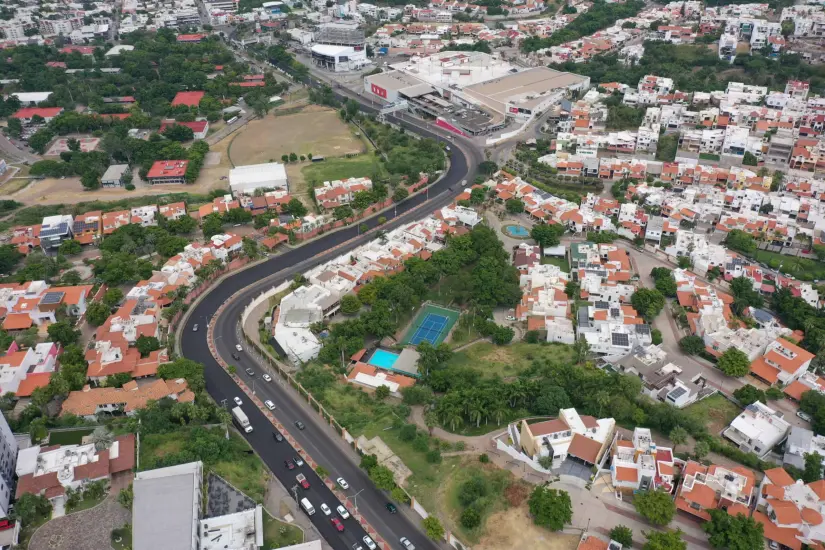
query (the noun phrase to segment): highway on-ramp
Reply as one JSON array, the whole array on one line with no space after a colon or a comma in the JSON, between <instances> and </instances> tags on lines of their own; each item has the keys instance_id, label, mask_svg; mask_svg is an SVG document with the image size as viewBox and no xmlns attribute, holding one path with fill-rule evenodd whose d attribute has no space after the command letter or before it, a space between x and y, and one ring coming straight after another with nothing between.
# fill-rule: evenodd
<instances>
[{"instance_id":1,"label":"highway on-ramp","mask_svg":"<svg viewBox=\"0 0 825 550\"><path fill-rule=\"evenodd\" d=\"M283 461L296 457L296 452L285 442L277 443L272 436L274 428L212 356L206 341L208 323L221 304L240 291L215 321L213 333L216 351L227 363L237 365L237 374L250 388L254 385L256 396L263 400L272 400L278 408L272 412L297 442L316 462L330 472L330 478L344 477L349 483L348 497L357 496L358 511L388 544L390 548L401 548L399 537L408 537L418 549L434 549L440 547L424 535L419 526L403 513L390 514L385 507L389 496L375 487L342 446L344 441L316 414L308 412L295 391L283 385L279 376L272 371L273 382L267 383L261 379L263 366L245 348L238 361L231 357L237 343L243 343L239 321L241 312L255 295L318 264L331 259L375 237L375 233L360 235L359 226L364 223L371 228L377 227L377 217L384 216L388 220L381 228L387 230L423 217L452 202L483 157L480 151L458 139L450 143L450 166L447 172L425 192L413 195L393 208L346 228L330 233L228 277L209 291L190 312L180 343L183 356L205 364L206 388L217 402L226 401L231 408L233 397L240 397L254 431L246 436L248 441L286 488L290 490L296 485L295 476L298 470L287 471ZM339 503L332 493L307 465L300 469L312 484L309 490L298 489L299 498L308 497L317 512L310 518L327 542L335 549L352 549L356 543L367 549L361 540L365 533L353 519L345 521L346 531L339 534L320 510L320 503L326 503L334 511ZM421 135L434 138L438 136L409 120L397 121ZM300 419L307 427L300 432L293 424ZM255 377L247 376L245 369L253 369ZM202 329L195 333L192 326L197 323Z\"/></svg>"}]
</instances>

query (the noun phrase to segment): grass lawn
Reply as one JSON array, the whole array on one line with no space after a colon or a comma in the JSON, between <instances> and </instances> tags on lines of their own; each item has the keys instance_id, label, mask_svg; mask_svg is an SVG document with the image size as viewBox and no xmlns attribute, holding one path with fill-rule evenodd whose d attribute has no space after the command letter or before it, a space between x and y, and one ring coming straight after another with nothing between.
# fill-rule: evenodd
<instances>
[{"instance_id":1,"label":"grass lawn","mask_svg":"<svg viewBox=\"0 0 825 550\"><path fill-rule=\"evenodd\" d=\"M329 158L323 161L310 163L301 169L304 178L310 185L314 183L319 185L326 181L356 177L374 177L376 172L381 173L382 169L378 157L371 153L351 157Z\"/></svg>"},{"instance_id":2,"label":"grass lawn","mask_svg":"<svg viewBox=\"0 0 825 550\"><path fill-rule=\"evenodd\" d=\"M49 435L49 445L59 445L80 444L83 437L87 436L93 432L94 428L82 428L82 429L67 431L52 431Z\"/></svg>"},{"instance_id":3,"label":"grass lawn","mask_svg":"<svg viewBox=\"0 0 825 550\"><path fill-rule=\"evenodd\" d=\"M79 502L78 505L70 510L71 511L67 510L67 513L74 513L92 508L96 506L102 502L108 496L108 492L100 498L96 499L84 499Z\"/></svg>"},{"instance_id":4,"label":"grass lawn","mask_svg":"<svg viewBox=\"0 0 825 550\"><path fill-rule=\"evenodd\" d=\"M278 520L273 518L267 514L264 515L264 548L278 548L303 543L303 531L298 527Z\"/></svg>"},{"instance_id":5,"label":"grass lawn","mask_svg":"<svg viewBox=\"0 0 825 550\"><path fill-rule=\"evenodd\" d=\"M218 462L206 465L207 470L216 473L257 502L262 502L265 494L268 474L266 469L257 455L249 452L251 449L246 441L231 430L230 437L231 448L229 453ZM141 470L153 469L161 466L157 463L165 456L169 461L172 456L183 451L186 443L188 428L183 428L170 433L156 434L146 434L141 437L140 454L140 462ZM180 463L171 459L171 464L163 464L164 466ZM223 434L223 428L212 428L219 431Z\"/></svg>"},{"instance_id":6,"label":"grass lawn","mask_svg":"<svg viewBox=\"0 0 825 550\"><path fill-rule=\"evenodd\" d=\"M684 409L685 413L693 416L696 420L705 425L710 433L716 435L734 419L741 411L741 409L721 395L715 394L689 406Z\"/></svg>"},{"instance_id":7,"label":"grass lawn","mask_svg":"<svg viewBox=\"0 0 825 550\"><path fill-rule=\"evenodd\" d=\"M792 275L797 278L803 280L821 280L825 279L825 263L810 259L786 255L778 253L762 250L757 250L753 255L754 259L764 263L773 269L778 269L780 265L783 273Z\"/></svg>"},{"instance_id":8,"label":"grass lawn","mask_svg":"<svg viewBox=\"0 0 825 550\"><path fill-rule=\"evenodd\" d=\"M450 530L458 534L462 541L474 544L478 542L485 530L486 519L492 514L504 509L507 505L503 497L504 490L514 479L511 473L490 464L486 465L480 463L474 458L465 458L461 466L450 476L446 490L441 497L441 505L450 525ZM474 502L481 512L481 521L479 526L473 529L465 529L460 522L460 517L465 507L459 499L462 486L465 482L474 479L483 480L486 494Z\"/></svg>"},{"instance_id":9,"label":"grass lawn","mask_svg":"<svg viewBox=\"0 0 825 550\"><path fill-rule=\"evenodd\" d=\"M533 360L540 359L547 360L555 364L573 363L573 352L570 346L559 344L530 344L522 342L517 342L507 346L497 346L488 342L480 342L452 355L449 366L468 367L478 371L481 376L491 377L496 375L505 378L513 378L532 365Z\"/></svg>"},{"instance_id":10,"label":"grass lawn","mask_svg":"<svg viewBox=\"0 0 825 550\"><path fill-rule=\"evenodd\" d=\"M703 160L718 161L720 160L720 156L718 155L707 153L699 153L699 158Z\"/></svg>"},{"instance_id":11,"label":"grass lawn","mask_svg":"<svg viewBox=\"0 0 825 550\"><path fill-rule=\"evenodd\" d=\"M418 499L427 510L440 510L438 492L446 486L446 481L455 471L460 462L460 457L445 457L440 464L434 464L427 461L425 454L414 449L411 442L402 441L399 437L399 429L391 428L392 422L389 417L369 423L361 433L368 438L379 436L384 441L413 473L407 480L406 489Z\"/></svg>"},{"instance_id":12,"label":"grass lawn","mask_svg":"<svg viewBox=\"0 0 825 550\"><path fill-rule=\"evenodd\" d=\"M570 273L570 268L568 260L566 258L548 257L544 257L540 260L542 264L548 264L555 265L562 269L566 273Z\"/></svg>"}]
</instances>

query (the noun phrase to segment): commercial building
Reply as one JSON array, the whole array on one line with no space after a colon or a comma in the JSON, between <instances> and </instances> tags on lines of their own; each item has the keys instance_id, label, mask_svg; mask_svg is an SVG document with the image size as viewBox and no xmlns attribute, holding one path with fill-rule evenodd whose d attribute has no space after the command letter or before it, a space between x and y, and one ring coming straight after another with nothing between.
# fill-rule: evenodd
<instances>
[{"instance_id":1,"label":"commercial building","mask_svg":"<svg viewBox=\"0 0 825 550\"><path fill-rule=\"evenodd\" d=\"M357 47L341 45L319 44L314 44L311 49L311 53L313 64L324 69L335 72L353 71L362 69L369 62L366 55L366 49L362 47Z\"/></svg>"},{"instance_id":2,"label":"commercial building","mask_svg":"<svg viewBox=\"0 0 825 550\"><path fill-rule=\"evenodd\" d=\"M206 138L209 128L209 122L206 120L197 120L189 122L180 122L173 120L163 120L158 132L162 134L167 128L176 125L184 126L193 130L193 139L200 140Z\"/></svg>"},{"instance_id":3,"label":"commercial building","mask_svg":"<svg viewBox=\"0 0 825 550\"><path fill-rule=\"evenodd\" d=\"M245 194L254 194L256 189L279 190L288 191L288 181L284 165L280 163L262 163L262 164L239 166L230 170L229 177L230 189L234 195Z\"/></svg>"},{"instance_id":4,"label":"commercial building","mask_svg":"<svg viewBox=\"0 0 825 550\"><path fill-rule=\"evenodd\" d=\"M524 69L504 61L496 55L474 52L442 52L429 56L414 56L408 61L391 65L392 71L365 77L365 92L392 102L407 101L412 108L441 119L448 124L475 135L502 127L508 118L525 122L562 100L569 92L588 90L590 83L589 77L556 71L543 67Z\"/></svg>"},{"instance_id":5,"label":"commercial building","mask_svg":"<svg viewBox=\"0 0 825 550\"><path fill-rule=\"evenodd\" d=\"M47 123L64 111L62 107L28 107L20 109L11 116L19 120L24 124L30 124L35 116L38 116L42 118L44 123Z\"/></svg>"},{"instance_id":6,"label":"commercial building","mask_svg":"<svg viewBox=\"0 0 825 550\"><path fill-rule=\"evenodd\" d=\"M202 503L203 465L200 461L185 464L136 473L133 485L134 496L132 512L133 537L132 544L133 550L199 550L199 529L198 523Z\"/></svg>"},{"instance_id":7,"label":"commercial building","mask_svg":"<svg viewBox=\"0 0 825 550\"><path fill-rule=\"evenodd\" d=\"M148 181L152 184L184 184L186 181L185 177L189 161L187 160L169 160L165 161L156 161L147 174Z\"/></svg>"},{"instance_id":8,"label":"commercial building","mask_svg":"<svg viewBox=\"0 0 825 550\"><path fill-rule=\"evenodd\" d=\"M124 185L124 176L129 170L129 164L114 164L109 166L101 178L101 185L104 187L118 187Z\"/></svg>"},{"instance_id":9,"label":"commercial building","mask_svg":"<svg viewBox=\"0 0 825 550\"><path fill-rule=\"evenodd\" d=\"M136 473L133 485L134 497L132 510L133 526L132 547L136 550L254 550L264 545L263 508L218 478L210 476L209 487L203 490L203 465L200 461ZM221 496L240 499L230 509L229 502L219 502ZM204 511L202 506L202 494L208 493L210 498Z\"/></svg>"}]
</instances>

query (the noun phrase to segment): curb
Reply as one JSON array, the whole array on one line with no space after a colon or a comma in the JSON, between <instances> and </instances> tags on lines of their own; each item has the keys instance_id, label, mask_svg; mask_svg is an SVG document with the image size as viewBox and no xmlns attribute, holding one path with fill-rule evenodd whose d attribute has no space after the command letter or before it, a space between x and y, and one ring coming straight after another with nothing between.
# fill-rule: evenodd
<instances>
[{"instance_id":1,"label":"curb","mask_svg":"<svg viewBox=\"0 0 825 550\"><path fill-rule=\"evenodd\" d=\"M219 355L214 344L213 332L216 320L233 299L234 295L223 303L213 315L207 327L207 344L211 354L218 364L231 376L233 380L250 400L278 431L284 436L286 440L306 463L315 471L318 465L305 449L297 442L291 434L263 404L263 403L238 376L229 372L228 365ZM337 490L337 486L328 478L324 478L323 481L336 497L347 509L367 533L382 548L390 548L383 538L378 535L376 530L359 514L355 513L349 501Z\"/></svg>"}]
</instances>

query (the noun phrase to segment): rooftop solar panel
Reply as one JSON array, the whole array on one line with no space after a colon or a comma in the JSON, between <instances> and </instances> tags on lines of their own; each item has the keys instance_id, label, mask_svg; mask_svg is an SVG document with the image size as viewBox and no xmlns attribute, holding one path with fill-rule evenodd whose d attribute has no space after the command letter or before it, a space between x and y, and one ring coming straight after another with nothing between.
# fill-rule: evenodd
<instances>
[{"instance_id":1,"label":"rooftop solar panel","mask_svg":"<svg viewBox=\"0 0 825 550\"><path fill-rule=\"evenodd\" d=\"M41 304L52 304L59 303L62 299L65 294L64 292L47 292L40 301Z\"/></svg>"},{"instance_id":2,"label":"rooftop solar panel","mask_svg":"<svg viewBox=\"0 0 825 550\"><path fill-rule=\"evenodd\" d=\"M684 387L678 386L667 395L673 400L677 399L686 393L687 393L687 391Z\"/></svg>"},{"instance_id":3,"label":"rooftop solar panel","mask_svg":"<svg viewBox=\"0 0 825 550\"><path fill-rule=\"evenodd\" d=\"M649 325L641 324L637 324L639 325L635 325L635 329L638 334L650 334L651 330Z\"/></svg>"},{"instance_id":4,"label":"rooftop solar panel","mask_svg":"<svg viewBox=\"0 0 825 550\"><path fill-rule=\"evenodd\" d=\"M612 344L619 346L629 346L629 338L627 334L621 333L612 333Z\"/></svg>"}]
</instances>

